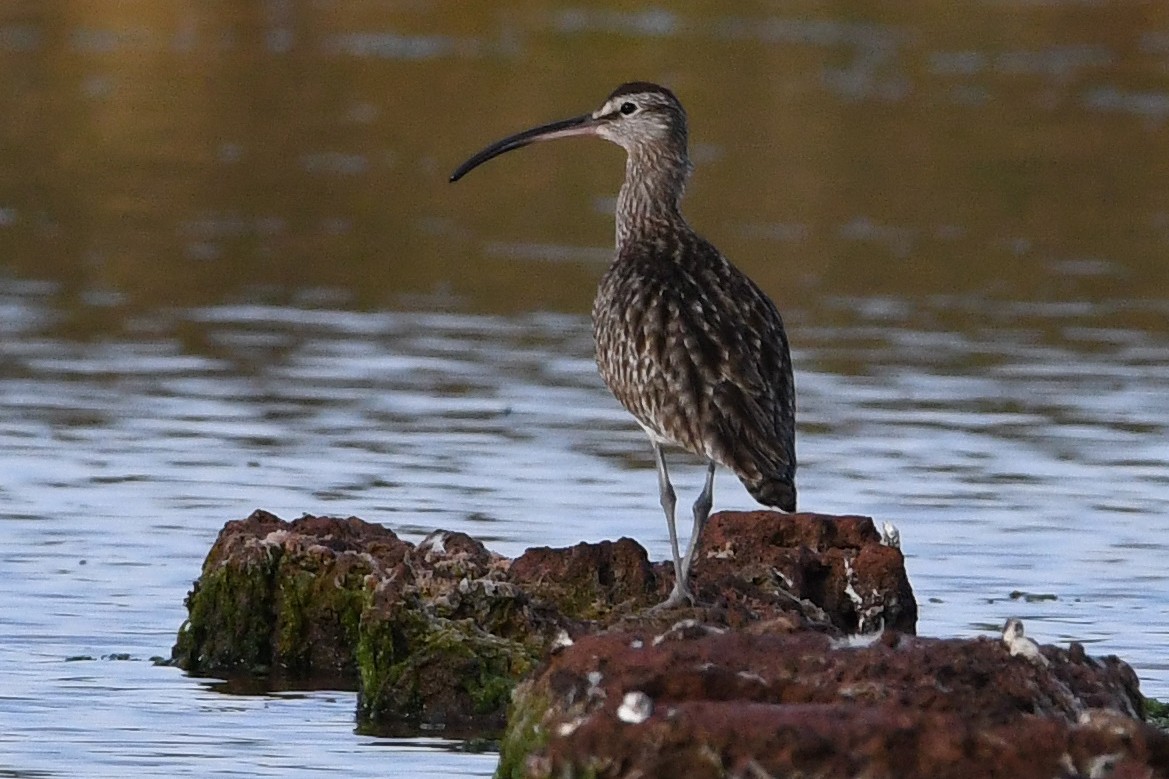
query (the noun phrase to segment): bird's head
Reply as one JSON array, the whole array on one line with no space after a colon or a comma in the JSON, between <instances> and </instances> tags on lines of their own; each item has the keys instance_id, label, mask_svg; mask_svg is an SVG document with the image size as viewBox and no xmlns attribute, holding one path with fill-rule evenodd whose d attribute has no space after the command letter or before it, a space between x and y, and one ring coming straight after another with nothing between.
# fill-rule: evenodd
<instances>
[{"instance_id":1,"label":"bird's head","mask_svg":"<svg viewBox=\"0 0 1169 779\"><path fill-rule=\"evenodd\" d=\"M621 146L631 154L652 150L666 151L685 161L687 140L686 114L679 101L669 89L647 82L631 82L618 87L594 112L533 128L505 138L485 148L464 162L452 175L450 181L456 181L477 166L508 151L541 141L584 135L598 136Z\"/></svg>"},{"instance_id":2,"label":"bird's head","mask_svg":"<svg viewBox=\"0 0 1169 779\"><path fill-rule=\"evenodd\" d=\"M687 134L686 114L681 104L669 89L647 82L633 82L620 86L608 97L603 105L591 114L596 134L631 151L640 146L674 146L679 144L685 150Z\"/></svg>"}]
</instances>

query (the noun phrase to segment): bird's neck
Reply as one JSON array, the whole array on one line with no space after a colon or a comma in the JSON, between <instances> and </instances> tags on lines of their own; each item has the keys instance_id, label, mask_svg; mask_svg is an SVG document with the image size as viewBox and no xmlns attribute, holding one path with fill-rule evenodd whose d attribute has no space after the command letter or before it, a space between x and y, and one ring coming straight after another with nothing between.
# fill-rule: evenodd
<instances>
[{"instance_id":1,"label":"bird's neck","mask_svg":"<svg viewBox=\"0 0 1169 779\"><path fill-rule=\"evenodd\" d=\"M627 244L650 237L659 231L682 228L689 229L680 212L680 204L691 165L684 154L636 149L628 150L625 179L619 193L616 211L616 239L618 249Z\"/></svg>"}]
</instances>

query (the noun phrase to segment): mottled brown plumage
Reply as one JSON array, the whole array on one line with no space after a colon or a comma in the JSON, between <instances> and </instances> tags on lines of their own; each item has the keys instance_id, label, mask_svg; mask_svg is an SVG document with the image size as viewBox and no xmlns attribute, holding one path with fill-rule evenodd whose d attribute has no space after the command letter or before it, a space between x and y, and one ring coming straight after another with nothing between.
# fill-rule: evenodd
<instances>
[{"instance_id":1,"label":"mottled brown plumage","mask_svg":"<svg viewBox=\"0 0 1169 779\"><path fill-rule=\"evenodd\" d=\"M687 583L695 546L711 507L715 463L733 470L756 500L789 512L795 510L794 389L789 348L781 317L771 300L711 244L696 234L681 215L679 205L689 171L686 113L670 90L644 82L631 82L616 89L596 112L529 130L495 143L464 163L452 177L452 181L494 156L536 141L585 134L597 135L622 146L627 152L626 174L618 199L616 219L617 250L614 261L601 280L593 310L597 366L607 386L650 436L658 470L661 502L667 518L676 574L675 588L663 607L692 599ZM709 463L705 486L693 508L694 528L684 559L679 554L674 517L675 499L661 447L668 443L705 458Z\"/></svg>"},{"instance_id":2,"label":"mottled brown plumage","mask_svg":"<svg viewBox=\"0 0 1169 779\"><path fill-rule=\"evenodd\" d=\"M603 277L593 309L597 362L602 378L620 402L658 442L672 444L733 470L756 500L789 511L795 511L794 396L787 341L777 309L755 284L730 264L712 245L691 232L678 232L667 241L648 243L633 238L619 248L617 259Z\"/></svg>"}]
</instances>

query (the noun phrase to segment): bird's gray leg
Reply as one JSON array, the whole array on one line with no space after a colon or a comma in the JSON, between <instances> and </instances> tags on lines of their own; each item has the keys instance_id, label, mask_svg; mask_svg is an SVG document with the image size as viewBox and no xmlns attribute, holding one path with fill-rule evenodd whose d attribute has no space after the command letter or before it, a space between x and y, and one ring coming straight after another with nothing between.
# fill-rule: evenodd
<instances>
[{"instance_id":1,"label":"bird's gray leg","mask_svg":"<svg viewBox=\"0 0 1169 779\"><path fill-rule=\"evenodd\" d=\"M660 444L652 440L652 444L658 475L661 505L666 517L676 578L674 587L667 599L655 608L668 608L693 600L688 590L687 573L680 556L675 520L676 495L670 482L664 457Z\"/></svg>"},{"instance_id":2,"label":"bird's gray leg","mask_svg":"<svg viewBox=\"0 0 1169 779\"><path fill-rule=\"evenodd\" d=\"M686 554L683 561L683 566L688 580L689 573L702 531L709 516L713 503L713 489L716 466L715 462L709 461L704 487L693 506L693 519L694 523Z\"/></svg>"}]
</instances>

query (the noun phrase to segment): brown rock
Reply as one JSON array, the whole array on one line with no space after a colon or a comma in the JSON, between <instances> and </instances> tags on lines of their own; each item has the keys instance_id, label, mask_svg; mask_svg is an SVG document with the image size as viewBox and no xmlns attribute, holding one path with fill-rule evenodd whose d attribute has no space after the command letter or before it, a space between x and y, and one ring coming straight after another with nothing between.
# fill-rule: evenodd
<instances>
[{"instance_id":1,"label":"brown rock","mask_svg":"<svg viewBox=\"0 0 1169 779\"><path fill-rule=\"evenodd\" d=\"M665 598L664 587L651 566L645 549L632 539L623 538L615 542L605 541L593 544L583 543L564 549L541 547L528 549L511 564L507 579L535 597L555 604L565 616L578 620L595 620L616 612L628 612L646 608Z\"/></svg>"},{"instance_id":2,"label":"brown rock","mask_svg":"<svg viewBox=\"0 0 1169 779\"><path fill-rule=\"evenodd\" d=\"M867 633L884 627L906 632L915 631L917 610L900 549L883 545L870 517L787 514L771 511L750 512L722 512L711 516L696 553L693 576L698 600L772 611L777 608L799 611L814 623L825 622L843 633Z\"/></svg>"},{"instance_id":3,"label":"brown rock","mask_svg":"<svg viewBox=\"0 0 1169 779\"><path fill-rule=\"evenodd\" d=\"M644 611L664 599L673 585L673 566L667 561L650 564L645 550L632 539L579 545L565 549L533 548L512 563L507 579L566 617L580 622L573 635L614 626L665 626L686 615L710 623L762 632L811 628L837 633L869 632L884 626L908 632L915 630L916 606L900 550L882 545L870 518L759 512L721 512L711 517L694 558L693 582L699 605L662 614Z\"/></svg>"},{"instance_id":4,"label":"brown rock","mask_svg":"<svg viewBox=\"0 0 1169 779\"><path fill-rule=\"evenodd\" d=\"M889 633L867 646L854 646L821 634L762 635L689 628L656 635L636 631L588 636L552 658L539 675L517 688L511 729L505 739L499 775L535 777L587 775L599 777L856 776L896 778L994 776L1101 776L1105 762L1113 766L1112 776L1169 776L1169 736L1139 721L1141 699L1132 669L1114 657L1098 661L1057 648L1045 647L1046 667L1011 655L999 639L933 640ZM642 722L630 702L630 694L653 707Z\"/></svg>"},{"instance_id":5,"label":"brown rock","mask_svg":"<svg viewBox=\"0 0 1169 779\"><path fill-rule=\"evenodd\" d=\"M702 625L676 631L679 637L721 628L741 628L753 634L786 633L808 628L836 635L883 623L912 630L915 608L899 551L881 545L870 519L762 512L714 515L697 554L694 574L701 605L659 613L645 610L663 599L673 584L671 564L651 565L644 549L630 538L558 549L536 548L511 562L464 533L436 531L415 546L381 526L354 518L304 517L289 523L259 510L245 520L226 523L187 602L191 614L174 649L175 661L195 674L264 674L285 683L327 677L332 684L353 684L359 688L358 718L364 725L499 726L512 686L543 658L553 640L563 633L577 637L615 626L660 631L682 617L697 619Z\"/></svg>"},{"instance_id":6,"label":"brown rock","mask_svg":"<svg viewBox=\"0 0 1169 779\"><path fill-rule=\"evenodd\" d=\"M402 561L412 545L400 540L391 530L354 518L342 519L307 516L288 523L265 511L256 511L246 519L227 523L206 558L201 576L187 599L189 618L180 631L173 655L178 665L195 674L262 674L284 679L311 676L320 678L353 677L356 671L353 654L367 577L381 575Z\"/></svg>"}]
</instances>

